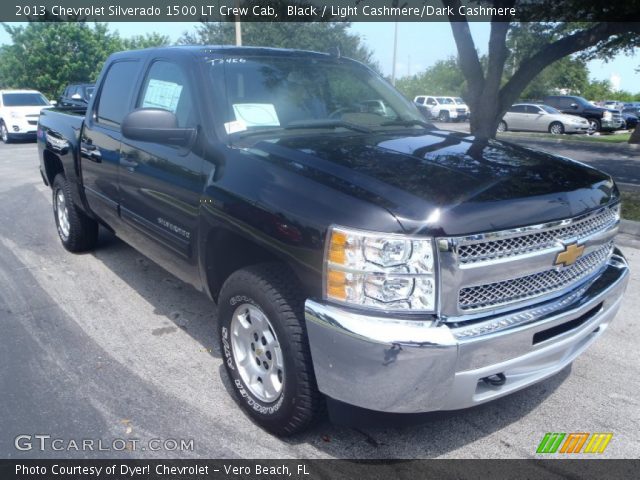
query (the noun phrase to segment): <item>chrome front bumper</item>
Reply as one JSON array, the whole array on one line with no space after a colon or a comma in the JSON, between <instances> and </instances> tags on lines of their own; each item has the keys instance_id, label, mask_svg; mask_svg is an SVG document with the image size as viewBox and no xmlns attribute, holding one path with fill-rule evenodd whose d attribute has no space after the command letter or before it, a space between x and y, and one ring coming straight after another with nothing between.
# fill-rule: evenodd
<instances>
[{"instance_id":1,"label":"chrome front bumper","mask_svg":"<svg viewBox=\"0 0 640 480\"><path fill-rule=\"evenodd\" d=\"M533 306L521 311L483 320L483 324L506 325L501 329L474 329L472 325L454 327L436 322L368 316L311 300L305 302L305 316L315 373L320 391L332 398L352 405L377 411L410 413L467 408L506 395L542 380L558 372L571 362L602 334L617 313L629 276L628 265L617 249L604 271L586 284L558 299ZM500 386L491 385L481 379L501 373L507 380ZM514 315L527 320L519 323L512 322Z\"/></svg>"}]
</instances>

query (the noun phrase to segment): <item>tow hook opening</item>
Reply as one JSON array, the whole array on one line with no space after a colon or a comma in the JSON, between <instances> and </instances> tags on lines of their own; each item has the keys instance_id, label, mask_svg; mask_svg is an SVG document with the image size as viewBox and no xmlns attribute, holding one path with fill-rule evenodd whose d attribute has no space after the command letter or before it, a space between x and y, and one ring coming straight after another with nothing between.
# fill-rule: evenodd
<instances>
[{"instance_id":1,"label":"tow hook opening","mask_svg":"<svg viewBox=\"0 0 640 480\"><path fill-rule=\"evenodd\" d=\"M499 374L495 374L482 378L481 380L485 382L487 384L491 386L501 386L505 384L506 380L506 376L502 373L497 373Z\"/></svg>"}]
</instances>

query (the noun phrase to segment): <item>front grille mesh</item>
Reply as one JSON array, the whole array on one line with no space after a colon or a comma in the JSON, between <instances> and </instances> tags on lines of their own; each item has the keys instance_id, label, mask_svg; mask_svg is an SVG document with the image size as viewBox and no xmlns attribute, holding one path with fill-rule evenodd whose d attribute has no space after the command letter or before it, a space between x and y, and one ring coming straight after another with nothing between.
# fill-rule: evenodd
<instances>
[{"instance_id":1,"label":"front grille mesh","mask_svg":"<svg viewBox=\"0 0 640 480\"><path fill-rule=\"evenodd\" d=\"M570 224L535 233L530 233L519 236L495 240L459 245L457 251L460 264L466 264L525 254L557 246L558 241L564 241L583 238L601 232L608 230L617 222L617 207L605 209L597 214Z\"/></svg>"},{"instance_id":2,"label":"front grille mesh","mask_svg":"<svg viewBox=\"0 0 640 480\"><path fill-rule=\"evenodd\" d=\"M460 309L466 311L496 307L510 303L524 300L560 290L587 277L603 266L607 261L614 245L610 242L579 259L571 266L559 269L554 269L514 279L488 284L462 288L459 293L458 304Z\"/></svg>"}]
</instances>

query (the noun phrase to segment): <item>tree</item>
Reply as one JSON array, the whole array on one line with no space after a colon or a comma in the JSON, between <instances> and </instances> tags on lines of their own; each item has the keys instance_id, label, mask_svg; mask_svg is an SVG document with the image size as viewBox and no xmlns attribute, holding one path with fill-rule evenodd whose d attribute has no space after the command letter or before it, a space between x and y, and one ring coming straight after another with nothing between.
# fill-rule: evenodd
<instances>
[{"instance_id":1,"label":"tree","mask_svg":"<svg viewBox=\"0 0 640 480\"><path fill-rule=\"evenodd\" d=\"M57 22L35 22L16 27L4 25L12 40L12 44L4 46L0 49L0 85L9 88L30 88L39 90L51 98L56 98L68 83L91 82L95 80L104 62L109 55L117 51L169 43L168 37L156 34L135 37L131 39L122 39L119 34L110 32L106 24L88 24L84 22Z\"/></svg>"},{"instance_id":2,"label":"tree","mask_svg":"<svg viewBox=\"0 0 640 480\"><path fill-rule=\"evenodd\" d=\"M419 95L430 94L434 95L461 96L466 89L466 84L464 76L456 61L455 57L451 57L445 60L440 60L423 72L412 76L403 77L396 82L396 86L407 98L412 99Z\"/></svg>"},{"instance_id":3,"label":"tree","mask_svg":"<svg viewBox=\"0 0 640 480\"><path fill-rule=\"evenodd\" d=\"M465 98L472 111L471 131L476 137L485 139L494 137L499 121L512 103L518 98L533 79L548 66L568 56L579 53L583 59L599 57L605 58L621 51L629 52L640 45L640 22L596 21L609 19L636 18L638 9L638 1L610 2L604 10L601 2L594 0L567 0L560 2L553 0L539 0L532 2L521 0L488 0L482 3L488 3L497 8L518 6L519 20L536 21L536 44L523 49L524 54L513 62L515 66L512 71L505 71L509 57L507 43L510 27L522 27L522 23L512 23L510 17L496 17L492 19L486 68L482 65L465 15L459 13L460 0L442 0L445 5L451 7L453 12L449 17L451 28L458 51L458 61L468 85ZM579 18L584 22L547 21L549 18L566 19L568 14L574 19Z\"/></svg>"},{"instance_id":4,"label":"tree","mask_svg":"<svg viewBox=\"0 0 640 480\"><path fill-rule=\"evenodd\" d=\"M348 32L350 23L326 22L243 22L242 27L242 39L243 45L272 47L277 48L294 48L324 52L328 52L338 47L342 55L362 62L377 71L381 70L374 60L372 51L368 49L359 35ZM184 32L178 43L187 44L233 45L235 41L235 26L233 22L204 22L193 32Z\"/></svg>"}]
</instances>

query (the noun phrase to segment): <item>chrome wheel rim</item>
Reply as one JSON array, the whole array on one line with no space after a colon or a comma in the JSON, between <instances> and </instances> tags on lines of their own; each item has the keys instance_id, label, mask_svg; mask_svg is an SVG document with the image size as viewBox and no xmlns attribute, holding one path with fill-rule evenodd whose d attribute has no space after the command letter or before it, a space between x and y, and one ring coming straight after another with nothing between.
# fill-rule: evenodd
<instances>
[{"instance_id":1,"label":"chrome wheel rim","mask_svg":"<svg viewBox=\"0 0 640 480\"><path fill-rule=\"evenodd\" d=\"M8 132L5 125L3 123L0 128L1 128L1 137L4 143L5 142L6 142L8 138Z\"/></svg>"},{"instance_id":2,"label":"chrome wheel rim","mask_svg":"<svg viewBox=\"0 0 640 480\"><path fill-rule=\"evenodd\" d=\"M63 191L59 188L56 193L55 200L55 206L58 229L63 239L67 239L69 234L70 226L67 206Z\"/></svg>"},{"instance_id":3,"label":"chrome wheel rim","mask_svg":"<svg viewBox=\"0 0 640 480\"><path fill-rule=\"evenodd\" d=\"M284 362L282 350L276 334L267 316L256 306L249 304L242 304L234 311L231 323L231 343L235 367L248 390L262 402L269 403L275 402L282 393L284 380Z\"/></svg>"},{"instance_id":4,"label":"chrome wheel rim","mask_svg":"<svg viewBox=\"0 0 640 480\"><path fill-rule=\"evenodd\" d=\"M551 133L554 134L560 134L562 133L562 129L560 125L556 124L555 124L551 126Z\"/></svg>"},{"instance_id":5,"label":"chrome wheel rim","mask_svg":"<svg viewBox=\"0 0 640 480\"><path fill-rule=\"evenodd\" d=\"M506 131L505 124L501 122L498 126L497 131L501 133L505 131Z\"/></svg>"},{"instance_id":6,"label":"chrome wheel rim","mask_svg":"<svg viewBox=\"0 0 640 480\"><path fill-rule=\"evenodd\" d=\"M589 123L589 132L591 133L595 133L597 130L597 122L590 120Z\"/></svg>"}]
</instances>

